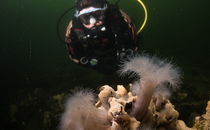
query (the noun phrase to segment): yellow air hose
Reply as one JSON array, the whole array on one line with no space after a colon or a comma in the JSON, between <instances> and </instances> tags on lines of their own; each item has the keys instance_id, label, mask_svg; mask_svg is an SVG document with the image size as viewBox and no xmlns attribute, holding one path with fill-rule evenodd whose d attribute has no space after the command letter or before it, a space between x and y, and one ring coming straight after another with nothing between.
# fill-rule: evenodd
<instances>
[{"instance_id":1,"label":"yellow air hose","mask_svg":"<svg viewBox=\"0 0 210 130\"><path fill-rule=\"evenodd\" d=\"M147 10L144 4L141 0L137 0L142 6L144 10L145 14L145 18L143 23L139 30L138 30L137 34L139 34L141 30L142 30L146 23L147 19Z\"/></svg>"}]
</instances>

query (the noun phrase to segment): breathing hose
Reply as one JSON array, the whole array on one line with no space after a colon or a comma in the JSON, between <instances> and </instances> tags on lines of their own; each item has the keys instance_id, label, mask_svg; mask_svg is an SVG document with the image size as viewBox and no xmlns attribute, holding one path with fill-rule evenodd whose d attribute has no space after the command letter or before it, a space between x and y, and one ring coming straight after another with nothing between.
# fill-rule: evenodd
<instances>
[{"instance_id":1,"label":"breathing hose","mask_svg":"<svg viewBox=\"0 0 210 130\"><path fill-rule=\"evenodd\" d=\"M144 10L145 14L145 18L143 23L139 30L138 30L137 34L141 33L140 32L144 27L146 23L147 19L147 10L144 4L141 0L137 0L142 6Z\"/></svg>"}]
</instances>

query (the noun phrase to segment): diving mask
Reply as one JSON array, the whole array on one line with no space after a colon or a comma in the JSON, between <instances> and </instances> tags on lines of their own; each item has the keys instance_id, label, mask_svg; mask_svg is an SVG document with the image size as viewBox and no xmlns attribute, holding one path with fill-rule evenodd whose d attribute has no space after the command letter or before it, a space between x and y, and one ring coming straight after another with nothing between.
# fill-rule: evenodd
<instances>
[{"instance_id":1,"label":"diving mask","mask_svg":"<svg viewBox=\"0 0 210 130\"><path fill-rule=\"evenodd\" d=\"M101 21L104 17L104 12L107 8L107 3L106 5L105 3L104 8L97 8L91 7L84 9L82 11L78 12L77 10L74 16L78 18L82 23L87 25L91 24L95 24L97 21Z\"/></svg>"}]
</instances>

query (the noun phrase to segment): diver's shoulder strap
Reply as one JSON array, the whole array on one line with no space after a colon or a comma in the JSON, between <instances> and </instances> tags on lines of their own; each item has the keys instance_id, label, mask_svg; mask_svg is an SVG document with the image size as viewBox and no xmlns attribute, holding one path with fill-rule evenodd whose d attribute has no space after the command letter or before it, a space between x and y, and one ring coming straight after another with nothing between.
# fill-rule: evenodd
<instances>
[{"instance_id":1,"label":"diver's shoulder strap","mask_svg":"<svg viewBox=\"0 0 210 130\"><path fill-rule=\"evenodd\" d=\"M78 21L78 19L74 17L73 20L73 27L72 28L75 32L77 36L77 37L79 40L84 38L85 37L85 33L84 28L81 23L82 22Z\"/></svg>"}]
</instances>

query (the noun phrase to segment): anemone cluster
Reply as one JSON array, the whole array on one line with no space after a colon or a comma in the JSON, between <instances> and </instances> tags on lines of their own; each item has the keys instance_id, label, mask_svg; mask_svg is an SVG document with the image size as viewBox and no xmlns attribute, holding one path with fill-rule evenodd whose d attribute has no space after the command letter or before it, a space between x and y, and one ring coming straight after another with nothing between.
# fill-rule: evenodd
<instances>
[{"instance_id":1,"label":"anemone cluster","mask_svg":"<svg viewBox=\"0 0 210 130\"><path fill-rule=\"evenodd\" d=\"M125 75L129 74L138 78L134 83L129 85L127 89L123 85L118 85L116 92L111 86L105 85L100 88L100 92L96 98L95 94L91 90L87 89L81 89L77 91L68 98L65 103L65 108L64 112L61 117L60 126L59 128L62 130L170 130L182 130L193 129L186 127L184 121L178 120L179 114L174 108L174 107L167 98L171 96L171 90L176 90L179 88L181 81L181 72L179 68L175 66L172 62L165 59L158 58L157 56L150 56L146 54L141 54L124 61L119 72L121 75Z\"/></svg>"}]
</instances>

